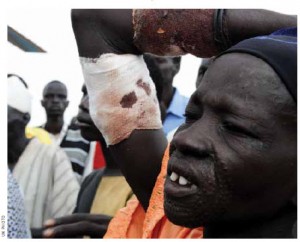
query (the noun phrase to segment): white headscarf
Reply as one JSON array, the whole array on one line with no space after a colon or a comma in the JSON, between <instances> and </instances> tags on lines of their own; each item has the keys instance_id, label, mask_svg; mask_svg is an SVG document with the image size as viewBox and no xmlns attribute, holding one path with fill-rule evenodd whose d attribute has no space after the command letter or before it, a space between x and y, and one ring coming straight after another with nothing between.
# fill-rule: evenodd
<instances>
[{"instance_id":1,"label":"white headscarf","mask_svg":"<svg viewBox=\"0 0 300 242\"><path fill-rule=\"evenodd\" d=\"M7 104L10 106L18 110L23 113L27 113L31 114L31 101L32 97L29 91L24 84L19 78L15 76L8 77Z\"/></svg>"}]
</instances>

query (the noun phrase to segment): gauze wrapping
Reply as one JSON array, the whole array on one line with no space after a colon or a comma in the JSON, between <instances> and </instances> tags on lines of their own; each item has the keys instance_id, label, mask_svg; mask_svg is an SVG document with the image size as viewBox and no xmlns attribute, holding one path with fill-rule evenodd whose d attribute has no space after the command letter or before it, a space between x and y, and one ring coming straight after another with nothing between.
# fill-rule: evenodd
<instances>
[{"instance_id":1,"label":"gauze wrapping","mask_svg":"<svg viewBox=\"0 0 300 242\"><path fill-rule=\"evenodd\" d=\"M114 145L129 137L133 130L138 129L160 129L162 126L159 105L157 100L155 87L149 75L149 72L142 56L138 56L129 54L120 55L112 54L104 54L95 59L80 57L84 77L89 97L90 114L95 124L102 134L105 139L107 145Z\"/></svg>"},{"instance_id":2,"label":"gauze wrapping","mask_svg":"<svg viewBox=\"0 0 300 242\"><path fill-rule=\"evenodd\" d=\"M20 79L14 76L12 76L7 79L8 83L7 94L7 104L23 113L27 113L31 114L31 106L32 96L29 91L25 86L20 80Z\"/></svg>"}]
</instances>

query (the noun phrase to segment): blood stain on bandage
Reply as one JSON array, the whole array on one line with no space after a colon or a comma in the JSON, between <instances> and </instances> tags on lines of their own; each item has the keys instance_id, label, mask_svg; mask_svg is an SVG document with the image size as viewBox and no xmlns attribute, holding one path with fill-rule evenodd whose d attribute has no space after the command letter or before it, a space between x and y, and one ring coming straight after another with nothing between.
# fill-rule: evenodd
<instances>
[{"instance_id":1,"label":"blood stain on bandage","mask_svg":"<svg viewBox=\"0 0 300 242\"><path fill-rule=\"evenodd\" d=\"M131 92L123 96L120 102L120 103L123 109L124 108L132 108L132 107L137 101L137 97L134 91L132 92Z\"/></svg>"},{"instance_id":2,"label":"blood stain on bandage","mask_svg":"<svg viewBox=\"0 0 300 242\"><path fill-rule=\"evenodd\" d=\"M146 93L149 97L151 93L151 89L149 84L144 82L140 79L139 79L136 84L137 84L137 86L145 90Z\"/></svg>"}]
</instances>

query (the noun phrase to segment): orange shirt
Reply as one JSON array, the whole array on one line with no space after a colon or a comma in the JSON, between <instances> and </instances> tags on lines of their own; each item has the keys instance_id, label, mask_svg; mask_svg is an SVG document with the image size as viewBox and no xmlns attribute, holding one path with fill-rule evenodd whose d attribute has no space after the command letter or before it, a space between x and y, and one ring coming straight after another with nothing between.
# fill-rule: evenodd
<instances>
[{"instance_id":1,"label":"orange shirt","mask_svg":"<svg viewBox=\"0 0 300 242\"><path fill-rule=\"evenodd\" d=\"M149 202L149 206L146 213L144 211L141 205L136 198L130 200L124 208L120 209L110 223L104 238L203 238L203 229L202 227L191 229L175 225L166 218L163 207L164 199L163 192L168 160L169 160L169 148L167 148L164 155L162 163L161 171L157 179Z\"/></svg>"}]
</instances>

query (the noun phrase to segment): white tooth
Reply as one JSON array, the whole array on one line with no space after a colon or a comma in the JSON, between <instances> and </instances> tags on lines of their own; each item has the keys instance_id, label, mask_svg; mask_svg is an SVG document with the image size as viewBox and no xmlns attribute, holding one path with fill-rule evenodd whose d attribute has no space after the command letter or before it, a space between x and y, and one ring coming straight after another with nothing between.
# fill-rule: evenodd
<instances>
[{"instance_id":1,"label":"white tooth","mask_svg":"<svg viewBox=\"0 0 300 242\"><path fill-rule=\"evenodd\" d=\"M176 181L177 180L179 176L174 172L173 171L170 177L170 178L172 181Z\"/></svg>"},{"instance_id":2,"label":"white tooth","mask_svg":"<svg viewBox=\"0 0 300 242\"><path fill-rule=\"evenodd\" d=\"M181 176L179 178L179 184L182 185L187 185L188 182L187 179Z\"/></svg>"}]
</instances>

